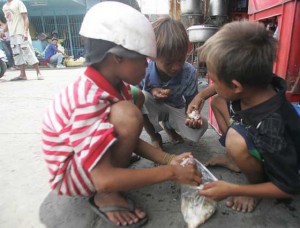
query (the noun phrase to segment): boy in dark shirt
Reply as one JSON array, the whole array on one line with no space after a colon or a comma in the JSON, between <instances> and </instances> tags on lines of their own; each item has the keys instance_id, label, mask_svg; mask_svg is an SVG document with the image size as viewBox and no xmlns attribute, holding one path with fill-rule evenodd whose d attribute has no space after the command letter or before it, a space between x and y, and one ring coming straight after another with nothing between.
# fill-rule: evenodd
<instances>
[{"instance_id":1,"label":"boy in dark shirt","mask_svg":"<svg viewBox=\"0 0 300 228\"><path fill-rule=\"evenodd\" d=\"M276 56L276 40L268 34L268 32L262 24L244 21L245 22L233 22L226 25L205 43L201 51L201 56L207 65L209 77L213 82L216 92L228 102L231 119L231 124L225 136L225 144L227 155L231 160L245 175L250 183L249 185L241 185L222 181L218 181L206 184L200 194L217 200L221 200L227 197L233 196L226 204L233 209L238 211L249 212L253 211L259 198L290 198L295 194L300 194L300 143L299 139L300 131L300 119L295 110L285 97L285 81L272 73L273 63Z\"/></svg>"}]
</instances>

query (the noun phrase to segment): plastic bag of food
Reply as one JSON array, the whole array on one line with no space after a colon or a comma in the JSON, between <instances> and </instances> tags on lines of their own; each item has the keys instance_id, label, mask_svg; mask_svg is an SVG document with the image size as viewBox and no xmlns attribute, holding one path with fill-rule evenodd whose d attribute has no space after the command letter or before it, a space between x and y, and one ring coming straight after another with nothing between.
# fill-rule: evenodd
<instances>
[{"instance_id":1,"label":"plastic bag of food","mask_svg":"<svg viewBox=\"0 0 300 228\"><path fill-rule=\"evenodd\" d=\"M207 182L216 181L217 179L204 165L197 160L193 158L189 158L185 160L180 164L183 166L190 164L196 164L198 169L202 174L202 185L198 186L194 186L184 185L181 186L181 211L185 221L188 225L188 228L195 228L202 224L213 215L216 210L217 206L217 202L206 197L199 195L199 191L203 186L203 184Z\"/></svg>"}]
</instances>

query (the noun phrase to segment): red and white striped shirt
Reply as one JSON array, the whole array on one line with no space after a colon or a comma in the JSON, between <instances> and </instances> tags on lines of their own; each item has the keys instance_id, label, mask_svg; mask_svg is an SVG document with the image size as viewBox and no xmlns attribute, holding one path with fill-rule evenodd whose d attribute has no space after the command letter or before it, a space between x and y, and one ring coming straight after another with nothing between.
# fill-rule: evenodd
<instances>
[{"instance_id":1,"label":"red and white striped shirt","mask_svg":"<svg viewBox=\"0 0 300 228\"><path fill-rule=\"evenodd\" d=\"M119 92L97 71L93 67L88 67L84 73L75 82L64 89L54 100L47 111L43 123L42 131L43 141L43 153L51 176L50 180L51 188L60 194L69 195L91 195L95 190L90 178L89 173L95 166L108 149L116 140L113 126L109 121L108 117L111 105L121 100L134 100L130 90L130 86L123 83Z\"/></svg>"}]
</instances>

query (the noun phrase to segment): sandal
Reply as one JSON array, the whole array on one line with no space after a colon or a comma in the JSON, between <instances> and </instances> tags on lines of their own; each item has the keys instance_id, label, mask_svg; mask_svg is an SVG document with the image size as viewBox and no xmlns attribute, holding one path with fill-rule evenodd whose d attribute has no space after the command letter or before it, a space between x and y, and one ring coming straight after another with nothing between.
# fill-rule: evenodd
<instances>
[{"instance_id":1,"label":"sandal","mask_svg":"<svg viewBox=\"0 0 300 228\"><path fill-rule=\"evenodd\" d=\"M116 206L118 205L113 206L101 207L101 208L96 205L94 200L94 196L88 199L90 206L91 204L91 209L97 214L104 220L108 223L112 225L114 225L114 227L120 227L133 228L137 228L142 226L147 223L148 219L147 217L144 218L139 220L137 223L125 225L117 225L110 220L105 213L107 212L120 211L126 211L133 212L135 211L135 207L133 201L129 198L127 198L128 202L128 206L126 207Z\"/></svg>"},{"instance_id":2,"label":"sandal","mask_svg":"<svg viewBox=\"0 0 300 228\"><path fill-rule=\"evenodd\" d=\"M16 81L27 80L27 78L23 78L22 76L17 76L19 77L16 77L10 80L11 81Z\"/></svg>"}]
</instances>

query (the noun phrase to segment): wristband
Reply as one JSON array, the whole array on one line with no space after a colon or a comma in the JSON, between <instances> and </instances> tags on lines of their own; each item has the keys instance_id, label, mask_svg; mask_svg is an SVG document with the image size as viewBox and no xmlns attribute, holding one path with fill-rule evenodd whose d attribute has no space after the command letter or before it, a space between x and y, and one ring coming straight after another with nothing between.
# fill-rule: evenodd
<instances>
[{"instance_id":1,"label":"wristband","mask_svg":"<svg viewBox=\"0 0 300 228\"><path fill-rule=\"evenodd\" d=\"M165 165L169 165L171 161L176 155L166 153L163 159L163 163L161 164Z\"/></svg>"}]
</instances>

